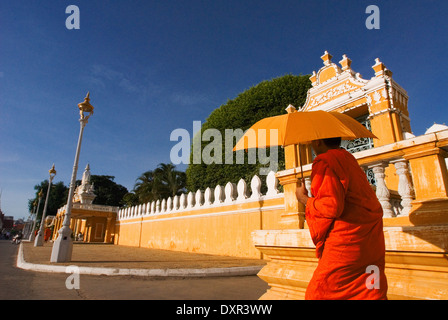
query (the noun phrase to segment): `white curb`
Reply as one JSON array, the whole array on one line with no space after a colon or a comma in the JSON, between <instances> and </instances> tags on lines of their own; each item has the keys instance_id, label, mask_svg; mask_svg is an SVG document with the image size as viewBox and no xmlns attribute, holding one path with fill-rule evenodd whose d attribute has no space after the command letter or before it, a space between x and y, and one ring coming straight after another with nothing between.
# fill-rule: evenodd
<instances>
[{"instance_id":1,"label":"white curb","mask_svg":"<svg viewBox=\"0 0 448 320\"><path fill-rule=\"evenodd\" d=\"M263 266L251 266L247 267L210 268L198 269L140 269L118 268L81 267L79 267L79 274L92 275L121 276L137 276L160 277L206 277L229 276L239 276L256 275L261 270ZM22 242L19 247L19 250L17 258L17 267L22 269L41 272L64 273L68 273L67 266L26 263L23 257L23 253Z\"/></svg>"}]
</instances>

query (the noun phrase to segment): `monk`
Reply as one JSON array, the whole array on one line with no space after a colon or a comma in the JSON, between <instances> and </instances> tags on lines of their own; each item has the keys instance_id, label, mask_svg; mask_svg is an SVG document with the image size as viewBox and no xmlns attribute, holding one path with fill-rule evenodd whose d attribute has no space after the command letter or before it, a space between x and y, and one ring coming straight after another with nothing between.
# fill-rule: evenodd
<instances>
[{"instance_id":1,"label":"monk","mask_svg":"<svg viewBox=\"0 0 448 320\"><path fill-rule=\"evenodd\" d=\"M387 280L384 273L385 261L385 246L382 221L383 211L374 191L368 182L365 174L351 154L340 147L341 138L332 138L312 141L312 147L317 156L313 162L311 178L311 191L312 197L308 197L308 193L303 182L296 188L296 194L298 201L306 205L305 216L312 239L316 247L316 255L318 259L318 265L306 290L305 299L319 300L339 299L376 300L387 299Z\"/></svg>"}]
</instances>

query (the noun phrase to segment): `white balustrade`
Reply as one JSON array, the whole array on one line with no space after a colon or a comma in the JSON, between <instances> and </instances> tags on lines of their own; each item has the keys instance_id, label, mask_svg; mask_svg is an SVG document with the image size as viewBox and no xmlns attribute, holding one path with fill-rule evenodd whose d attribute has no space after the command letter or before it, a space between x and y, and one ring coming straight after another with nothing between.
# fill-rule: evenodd
<instances>
[{"instance_id":1,"label":"white balustrade","mask_svg":"<svg viewBox=\"0 0 448 320\"><path fill-rule=\"evenodd\" d=\"M278 189L278 181L274 172L270 172L266 177L267 192L264 196L261 191L262 181L256 174L251 180L250 185L251 190L249 194L246 181L244 179L240 179L237 185L233 183L229 182L223 187L218 185L214 188L206 188L204 192L200 191L184 193L165 199L154 201L150 201L146 203L120 209L118 215L118 220L124 220L142 216L146 216L156 214L161 214L205 208L216 206L223 206L235 203L241 203L254 201L258 201L263 197L275 197L282 196Z\"/></svg>"}]
</instances>

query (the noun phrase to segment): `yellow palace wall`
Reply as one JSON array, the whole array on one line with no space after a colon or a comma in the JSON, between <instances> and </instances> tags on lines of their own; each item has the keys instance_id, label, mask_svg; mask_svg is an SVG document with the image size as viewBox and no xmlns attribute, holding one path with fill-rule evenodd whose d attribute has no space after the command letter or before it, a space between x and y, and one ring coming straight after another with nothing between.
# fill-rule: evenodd
<instances>
[{"instance_id":1,"label":"yellow palace wall","mask_svg":"<svg viewBox=\"0 0 448 320\"><path fill-rule=\"evenodd\" d=\"M174 207L174 203L168 206L167 202L152 204L148 204L120 210L115 228L115 244L129 246L183 251L233 256L251 258L262 258L262 254L253 245L251 235L253 231L258 230L278 228L281 214L284 213L284 195L276 190L274 173L270 173L272 188L266 195L261 195L255 186L255 196L249 197L246 193L245 182L241 179L238 185L238 191L235 185L227 184L225 197L220 200L211 202L206 196L205 202L199 197L203 194L197 192L194 198L192 193L183 197L185 204ZM211 195L210 190L206 195Z\"/></svg>"}]
</instances>

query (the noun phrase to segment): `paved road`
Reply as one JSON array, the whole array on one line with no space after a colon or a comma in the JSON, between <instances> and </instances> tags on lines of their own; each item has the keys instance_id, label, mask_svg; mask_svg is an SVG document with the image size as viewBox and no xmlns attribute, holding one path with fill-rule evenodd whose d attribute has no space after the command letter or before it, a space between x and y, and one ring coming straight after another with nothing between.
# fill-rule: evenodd
<instances>
[{"instance_id":1,"label":"paved road","mask_svg":"<svg viewBox=\"0 0 448 320\"><path fill-rule=\"evenodd\" d=\"M66 289L66 281L70 274L47 273L28 271L23 270L16 267L16 262L18 247L5 240L0 240L0 300L19 299L33 300L38 299L90 300L101 299L134 300L256 300L267 290L268 285L256 276L177 279L152 279L144 277L118 276L94 276L80 275L79 289Z\"/></svg>"}]
</instances>

